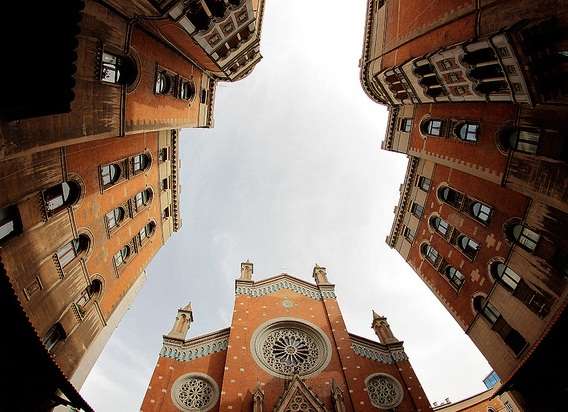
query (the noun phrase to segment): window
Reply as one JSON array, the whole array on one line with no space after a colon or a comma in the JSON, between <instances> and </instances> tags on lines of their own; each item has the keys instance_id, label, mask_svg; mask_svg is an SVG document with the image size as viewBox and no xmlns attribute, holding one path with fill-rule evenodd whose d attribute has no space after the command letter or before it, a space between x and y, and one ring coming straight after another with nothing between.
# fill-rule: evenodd
<instances>
[{"instance_id":1,"label":"window","mask_svg":"<svg viewBox=\"0 0 568 412\"><path fill-rule=\"evenodd\" d=\"M132 83L135 80L137 73L136 67L133 61L127 57L120 57L105 51L102 54L101 74L100 77L103 82L115 84L123 84L127 85Z\"/></svg>"},{"instance_id":2,"label":"window","mask_svg":"<svg viewBox=\"0 0 568 412\"><path fill-rule=\"evenodd\" d=\"M117 182L120 177L121 173L120 167L116 164L108 164L110 165L105 165L101 167L100 173L101 177L101 180L103 187L107 187Z\"/></svg>"},{"instance_id":3,"label":"window","mask_svg":"<svg viewBox=\"0 0 568 412\"><path fill-rule=\"evenodd\" d=\"M462 124L458 128L456 132L458 139L468 142L474 142L474 143L478 141L479 126L478 124L466 122Z\"/></svg>"},{"instance_id":4,"label":"window","mask_svg":"<svg viewBox=\"0 0 568 412\"><path fill-rule=\"evenodd\" d=\"M537 154L539 145L540 133L535 130L531 131L522 129L518 130L513 129L508 135L508 146L512 149L521 152L529 154Z\"/></svg>"},{"instance_id":5,"label":"window","mask_svg":"<svg viewBox=\"0 0 568 412\"><path fill-rule=\"evenodd\" d=\"M445 238L448 234L450 225L444 220L439 217L432 217L430 220L430 224L432 228L433 228L441 235Z\"/></svg>"},{"instance_id":6,"label":"window","mask_svg":"<svg viewBox=\"0 0 568 412\"><path fill-rule=\"evenodd\" d=\"M483 223L488 223L491 215L492 209L492 208L487 205L480 202L474 202L471 207L471 211L473 216L479 221Z\"/></svg>"},{"instance_id":7,"label":"window","mask_svg":"<svg viewBox=\"0 0 568 412\"><path fill-rule=\"evenodd\" d=\"M134 199L135 201L135 207L137 211L140 210L150 202L152 198L152 194L151 189L147 189L145 190L140 192L136 194Z\"/></svg>"},{"instance_id":8,"label":"window","mask_svg":"<svg viewBox=\"0 0 568 412\"><path fill-rule=\"evenodd\" d=\"M179 97L180 98L184 100L192 100L195 95L195 87L193 83L193 82L188 81L184 81L181 86L180 88L180 92Z\"/></svg>"},{"instance_id":9,"label":"window","mask_svg":"<svg viewBox=\"0 0 568 412\"><path fill-rule=\"evenodd\" d=\"M155 228L155 224L154 222L150 222L140 229L139 234L140 242L150 237L151 237L154 232Z\"/></svg>"},{"instance_id":10,"label":"window","mask_svg":"<svg viewBox=\"0 0 568 412\"><path fill-rule=\"evenodd\" d=\"M13 205L4 208L0 208L0 244L5 241L21 233L23 229L21 219L17 205Z\"/></svg>"},{"instance_id":11,"label":"window","mask_svg":"<svg viewBox=\"0 0 568 412\"><path fill-rule=\"evenodd\" d=\"M148 169L149 165L150 165L150 161L149 157L145 154L139 154L137 155L132 157L132 168L134 173L137 173L145 170Z\"/></svg>"},{"instance_id":12,"label":"window","mask_svg":"<svg viewBox=\"0 0 568 412\"><path fill-rule=\"evenodd\" d=\"M443 202L447 203L456 208L460 209L464 199L463 194L447 186L442 186L438 191L438 196Z\"/></svg>"},{"instance_id":13,"label":"window","mask_svg":"<svg viewBox=\"0 0 568 412\"><path fill-rule=\"evenodd\" d=\"M161 149L160 150L159 155L159 159L160 161L164 161L168 160L168 148L166 147Z\"/></svg>"},{"instance_id":14,"label":"window","mask_svg":"<svg viewBox=\"0 0 568 412\"><path fill-rule=\"evenodd\" d=\"M81 308L81 309L85 307L90 300L91 296L89 294L89 288L87 287L86 289L82 291L81 295L79 297L75 302L76 305Z\"/></svg>"},{"instance_id":15,"label":"window","mask_svg":"<svg viewBox=\"0 0 568 412\"><path fill-rule=\"evenodd\" d=\"M76 183L71 181L69 182L65 182L49 188L43 191L42 194L45 206L48 213L50 215L54 214L66 208L76 202L80 196L80 186Z\"/></svg>"},{"instance_id":16,"label":"window","mask_svg":"<svg viewBox=\"0 0 568 412\"><path fill-rule=\"evenodd\" d=\"M480 313L493 325L497 322L501 315L499 311L486 299L480 296L474 297L474 308Z\"/></svg>"},{"instance_id":17,"label":"window","mask_svg":"<svg viewBox=\"0 0 568 412\"><path fill-rule=\"evenodd\" d=\"M115 266L118 268L125 264L130 254L130 250L129 246L125 246L115 254L114 257Z\"/></svg>"},{"instance_id":18,"label":"window","mask_svg":"<svg viewBox=\"0 0 568 412\"><path fill-rule=\"evenodd\" d=\"M427 244L426 244L422 246L421 251L424 257L434 265L436 264L439 257L439 254L437 250L431 246Z\"/></svg>"},{"instance_id":19,"label":"window","mask_svg":"<svg viewBox=\"0 0 568 412\"><path fill-rule=\"evenodd\" d=\"M421 189L425 191L429 191L431 186L431 180L423 176L420 176L418 180L418 185L420 188Z\"/></svg>"},{"instance_id":20,"label":"window","mask_svg":"<svg viewBox=\"0 0 568 412\"><path fill-rule=\"evenodd\" d=\"M54 326L50 328L43 340L43 343L47 350L47 351L51 353L57 344L62 341L66 338L66 334L61 324L58 321Z\"/></svg>"},{"instance_id":21,"label":"window","mask_svg":"<svg viewBox=\"0 0 568 412\"><path fill-rule=\"evenodd\" d=\"M411 213L418 218L421 218L423 214L424 210L423 206L420 205L416 203L413 203L411 207Z\"/></svg>"},{"instance_id":22,"label":"window","mask_svg":"<svg viewBox=\"0 0 568 412\"><path fill-rule=\"evenodd\" d=\"M62 269L71 262L82 253L88 249L90 243L89 238L85 235L79 235L79 237L72 240L61 247L57 250L56 255L60 265Z\"/></svg>"},{"instance_id":23,"label":"window","mask_svg":"<svg viewBox=\"0 0 568 412\"><path fill-rule=\"evenodd\" d=\"M114 209L106 214L106 218L107 228L110 230L118 226L125 216L125 212L123 208L119 207Z\"/></svg>"},{"instance_id":24,"label":"window","mask_svg":"<svg viewBox=\"0 0 568 412\"><path fill-rule=\"evenodd\" d=\"M167 219L170 217L170 209L171 208L167 207L163 210L162 215L162 219L166 220Z\"/></svg>"},{"instance_id":25,"label":"window","mask_svg":"<svg viewBox=\"0 0 568 412\"><path fill-rule=\"evenodd\" d=\"M404 132L410 132L412 128L412 119L408 118L404 118L401 122L400 130Z\"/></svg>"},{"instance_id":26,"label":"window","mask_svg":"<svg viewBox=\"0 0 568 412\"><path fill-rule=\"evenodd\" d=\"M406 239L411 242L413 242L415 238L415 234L413 230L411 228L407 227L405 227L403 234Z\"/></svg>"},{"instance_id":27,"label":"window","mask_svg":"<svg viewBox=\"0 0 568 412\"><path fill-rule=\"evenodd\" d=\"M451 266L448 266L445 270L444 272L446 276L452 285L453 286L458 290L461 288L464 282L465 278L463 274L455 268Z\"/></svg>"},{"instance_id":28,"label":"window","mask_svg":"<svg viewBox=\"0 0 568 412\"><path fill-rule=\"evenodd\" d=\"M441 120L430 119L423 122L422 127L422 132L425 134L433 136L441 136L443 123Z\"/></svg>"},{"instance_id":29,"label":"window","mask_svg":"<svg viewBox=\"0 0 568 412\"><path fill-rule=\"evenodd\" d=\"M479 244L467 236L463 235L461 235L458 239L458 244L459 248L463 251L465 255L472 259L475 257L479 249Z\"/></svg>"},{"instance_id":30,"label":"window","mask_svg":"<svg viewBox=\"0 0 568 412\"><path fill-rule=\"evenodd\" d=\"M101 280L97 279L93 279L87 288L88 293L90 297L95 299L101 296L103 286Z\"/></svg>"},{"instance_id":31,"label":"window","mask_svg":"<svg viewBox=\"0 0 568 412\"><path fill-rule=\"evenodd\" d=\"M167 178L163 178L161 182L161 189L163 190L167 190L169 187L169 179Z\"/></svg>"},{"instance_id":32,"label":"window","mask_svg":"<svg viewBox=\"0 0 568 412\"><path fill-rule=\"evenodd\" d=\"M157 74L155 88L155 92L158 94L166 94L170 91L171 85L171 79L169 75L165 72L160 70Z\"/></svg>"},{"instance_id":33,"label":"window","mask_svg":"<svg viewBox=\"0 0 568 412\"><path fill-rule=\"evenodd\" d=\"M512 237L515 242L527 250L531 252L535 251L539 240L541 236L535 232L527 227L517 224L512 227Z\"/></svg>"},{"instance_id":34,"label":"window","mask_svg":"<svg viewBox=\"0 0 568 412\"><path fill-rule=\"evenodd\" d=\"M202 90L201 92L200 101L203 104L205 104L207 99L207 92L206 90Z\"/></svg>"},{"instance_id":35,"label":"window","mask_svg":"<svg viewBox=\"0 0 568 412\"><path fill-rule=\"evenodd\" d=\"M508 288L511 290L515 290L520 282L522 278L515 272L510 268L501 262L496 262L491 265L490 271L492 276L495 280L500 281Z\"/></svg>"}]
</instances>

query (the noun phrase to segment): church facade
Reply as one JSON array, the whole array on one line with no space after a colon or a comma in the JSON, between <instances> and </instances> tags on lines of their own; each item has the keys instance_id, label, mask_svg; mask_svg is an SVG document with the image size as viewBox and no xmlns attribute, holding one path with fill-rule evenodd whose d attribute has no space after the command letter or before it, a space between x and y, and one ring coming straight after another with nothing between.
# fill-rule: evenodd
<instances>
[{"instance_id":1,"label":"church facade","mask_svg":"<svg viewBox=\"0 0 568 412\"><path fill-rule=\"evenodd\" d=\"M349 333L344 322L333 285L328 282L325 268L317 266L313 269L314 285L284 273L256 282L252 280L253 264L246 262L241 264L241 275L235 285L235 302L231 327L197 337L185 338L194 318L191 305L179 309L172 330L164 337L163 346L141 407L143 412L190 411L300 411L335 412L385 410L408 411L431 411L427 398L404 350L403 343L394 337L386 318L373 312L372 327L379 338L378 342Z\"/></svg>"}]
</instances>

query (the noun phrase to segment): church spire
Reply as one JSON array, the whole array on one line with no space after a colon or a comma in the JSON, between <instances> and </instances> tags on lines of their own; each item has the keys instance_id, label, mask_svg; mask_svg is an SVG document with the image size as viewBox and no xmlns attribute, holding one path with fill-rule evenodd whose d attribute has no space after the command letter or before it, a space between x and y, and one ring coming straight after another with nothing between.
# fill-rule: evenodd
<instances>
[{"instance_id":1,"label":"church spire","mask_svg":"<svg viewBox=\"0 0 568 412\"><path fill-rule=\"evenodd\" d=\"M249 262L248 258L247 261L241 263L241 274L239 280L246 280L250 281L252 280L253 268L253 263Z\"/></svg>"},{"instance_id":2,"label":"church spire","mask_svg":"<svg viewBox=\"0 0 568 412\"><path fill-rule=\"evenodd\" d=\"M373 310L372 312L373 318L371 326L375 332L381 343L386 344L396 343L400 341L394 336L388 323L386 317L382 316L378 314Z\"/></svg>"},{"instance_id":3,"label":"church spire","mask_svg":"<svg viewBox=\"0 0 568 412\"><path fill-rule=\"evenodd\" d=\"M182 340L186 339L187 332L189 331L191 323L193 322L193 314L192 310L191 303L188 303L187 305L179 309L173 326L170 332L166 336L170 338Z\"/></svg>"},{"instance_id":4,"label":"church spire","mask_svg":"<svg viewBox=\"0 0 568 412\"><path fill-rule=\"evenodd\" d=\"M320 266L316 263L313 270L313 276L317 285L326 285L330 284L327 278L327 275L326 268Z\"/></svg>"}]
</instances>

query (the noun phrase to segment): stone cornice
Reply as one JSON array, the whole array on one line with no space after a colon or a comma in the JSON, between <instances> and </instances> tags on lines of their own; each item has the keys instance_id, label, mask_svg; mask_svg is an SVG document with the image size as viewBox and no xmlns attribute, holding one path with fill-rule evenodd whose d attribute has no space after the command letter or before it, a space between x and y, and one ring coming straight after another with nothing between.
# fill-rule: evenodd
<instances>
[{"instance_id":1,"label":"stone cornice","mask_svg":"<svg viewBox=\"0 0 568 412\"><path fill-rule=\"evenodd\" d=\"M365 23L364 37L362 55L360 62L360 81L364 91L370 99L380 104L385 104L385 102L376 95L369 84L368 70L371 63L368 60L370 45L370 41L373 29L374 19L374 13L373 8L374 0L368 0L367 5L367 11Z\"/></svg>"},{"instance_id":2,"label":"stone cornice","mask_svg":"<svg viewBox=\"0 0 568 412\"><path fill-rule=\"evenodd\" d=\"M209 88L208 93L210 97L209 100L207 107L207 118L206 127L211 129L214 125L214 104L216 87L216 83L217 83L215 79L211 78L209 82Z\"/></svg>"},{"instance_id":3,"label":"stone cornice","mask_svg":"<svg viewBox=\"0 0 568 412\"><path fill-rule=\"evenodd\" d=\"M172 196L172 207L173 229L176 233L181 227L181 221L179 199L180 192L179 173L179 144L178 146L179 129L171 129L171 181L172 186L171 190Z\"/></svg>"},{"instance_id":4,"label":"stone cornice","mask_svg":"<svg viewBox=\"0 0 568 412\"><path fill-rule=\"evenodd\" d=\"M245 295L253 297L257 297L269 295L277 292L283 289L287 289L299 294L316 300L331 299L335 299L334 285L322 285L318 286L293 277L287 274L282 274L258 282L248 281L236 280L235 285L235 295Z\"/></svg>"},{"instance_id":5,"label":"stone cornice","mask_svg":"<svg viewBox=\"0 0 568 412\"><path fill-rule=\"evenodd\" d=\"M417 157L409 156L409 159L405 178L401 192L399 203L395 210L395 218L389 235L388 235L386 240L390 247L395 247L400 232L402 221L408 201L410 192L415 176L419 160Z\"/></svg>"},{"instance_id":6,"label":"stone cornice","mask_svg":"<svg viewBox=\"0 0 568 412\"><path fill-rule=\"evenodd\" d=\"M159 355L161 357L170 358L179 361L190 361L216 353L227 350L230 331L228 328L205 335L204 335L184 341L182 341L164 336L163 341L163 345Z\"/></svg>"},{"instance_id":7,"label":"stone cornice","mask_svg":"<svg viewBox=\"0 0 568 412\"><path fill-rule=\"evenodd\" d=\"M351 341L351 347L356 354L362 357L386 364L391 364L399 361L408 360L408 358L404 350L402 342L390 345L385 345L353 334L349 334Z\"/></svg>"}]
</instances>

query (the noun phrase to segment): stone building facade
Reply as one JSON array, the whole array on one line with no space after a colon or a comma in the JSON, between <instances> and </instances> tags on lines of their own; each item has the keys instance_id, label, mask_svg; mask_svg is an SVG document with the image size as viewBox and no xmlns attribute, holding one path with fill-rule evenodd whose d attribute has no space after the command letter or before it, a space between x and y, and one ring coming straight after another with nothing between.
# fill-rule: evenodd
<instances>
[{"instance_id":1,"label":"stone building facade","mask_svg":"<svg viewBox=\"0 0 568 412\"><path fill-rule=\"evenodd\" d=\"M164 338L163 346L141 407L143 412L160 411L366 411L382 410L415 411L431 410L425 394L404 350L402 342L395 338L385 318L373 312L372 327L379 338L378 342L349 333L343 320L333 285L329 283L325 268L316 265L313 272L315 284L306 282L284 273L259 281L252 280L253 264L246 262L241 264L241 277L235 281L235 300L232 323L229 328L198 337L186 338L187 333L193 320L193 313L190 305L179 310L172 329Z\"/></svg>"},{"instance_id":2,"label":"stone building facade","mask_svg":"<svg viewBox=\"0 0 568 412\"><path fill-rule=\"evenodd\" d=\"M503 379L502 391L510 391L527 410L558 410L568 381L545 365L567 359L557 337L566 321L568 244L565 234L568 227L566 129L568 94L568 5L562 1L412 1L385 0L368 2L363 55L360 62L362 86L372 100L389 106L389 119L382 149L407 154L408 166L387 244L398 251L444 305ZM555 394L544 400L538 394L544 391Z\"/></svg>"},{"instance_id":3,"label":"stone building facade","mask_svg":"<svg viewBox=\"0 0 568 412\"><path fill-rule=\"evenodd\" d=\"M216 83L237 81L247 76L261 59L259 47L264 0L129 0L75 0L65 6L12 4L5 15L23 15L40 35L36 43L30 44L27 24L18 26L10 35L11 58L17 62L26 81L8 82L0 100L0 255L11 294L31 326L38 345L75 387L80 387L111 334L146 278L145 268L166 240L180 228L179 136L181 128L212 127ZM49 400L41 399L42 405L64 403L55 392ZM25 410L35 410L34 397L19 396L30 403Z\"/></svg>"}]
</instances>

